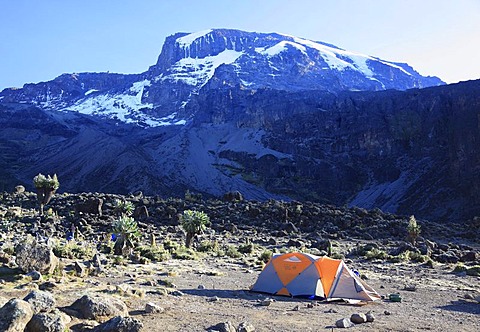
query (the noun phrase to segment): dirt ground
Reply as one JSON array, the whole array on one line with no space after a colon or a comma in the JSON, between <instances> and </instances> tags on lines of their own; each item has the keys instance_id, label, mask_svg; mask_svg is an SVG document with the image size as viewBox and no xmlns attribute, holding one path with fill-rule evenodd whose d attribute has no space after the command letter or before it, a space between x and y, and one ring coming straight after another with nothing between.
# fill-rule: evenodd
<instances>
[{"instance_id":1,"label":"dirt ground","mask_svg":"<svg viewBox=\"0 0 480 332\"><path fill-rule=\"evenodd\" d=\"M66 306L86 294L101 293L119 297L127 304L131 316L144 323L144 331L204 331L217 324L229 321L236 327L243 322L249 323L257 331L317 331L337 329L334 324L339 319L348 318L354 313L366 313L371 310L375 317L374 322L355 325L353 329L359 331L480 331L480 305L474 298L480 295L480 277L467 276L451 273L453 266L436 264L433 269L421 267L417 264L352 261L347 261L347 265L358 270L367 278L366 282L387 299L389 293L400 293L402 302L383 300L361 306L335 302L323 302L253 293L248 290L260 273L260 269L248 267L237 259L210 257L195 261L171 259L165 262L143 265L131 264L109 267L105 275L96 277L90 276L84 279L69 277L59 281L52 291L57 300L57 306ZM0 291L0 296L5 298L20 297L34 287L34 283L15 286L4 284ZM149 301L163 308L163 312L152 314L145 313L145 306ZM80 330L79 320L74 318L70 324L72 331ZM260 301L268 298L275 299L269 306L260 305ZM404 290L405 286L416 286L414 291ZM138 294L129 294L129 289ZM123 294L119 289L127 290Z\"/></svg>"}]
</instances>

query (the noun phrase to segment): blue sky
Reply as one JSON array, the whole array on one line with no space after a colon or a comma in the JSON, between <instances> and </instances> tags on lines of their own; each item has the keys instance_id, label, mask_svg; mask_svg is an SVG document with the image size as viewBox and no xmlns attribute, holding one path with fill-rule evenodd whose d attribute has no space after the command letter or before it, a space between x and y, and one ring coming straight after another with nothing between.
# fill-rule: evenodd
<instances>
[{"instance_id":1,"label":"blue sky","mask_svg":"<svg viewBox=\"0 0 480 332\"><path fill-rule=\"evenodd\" d=\"M50 80L64 73L83 72L98 72L141 73L156 62L165 38L177 32L192 32L213 28L232 28L250 31L283 33L318 41L331 43L339 47L392 61L408 63L423 75L435 75L449 83L480 78L480 0L276 0L179 0L173 1L147 0L0 0L0 89L13 86L20 87L24 84Z\"/></svg>"}]
</instances>

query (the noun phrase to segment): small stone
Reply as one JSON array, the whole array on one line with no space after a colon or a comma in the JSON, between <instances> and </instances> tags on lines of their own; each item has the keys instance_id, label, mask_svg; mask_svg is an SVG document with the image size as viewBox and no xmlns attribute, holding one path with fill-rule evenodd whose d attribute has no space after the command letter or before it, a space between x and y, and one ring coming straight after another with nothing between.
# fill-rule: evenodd
<instances>
[{"instance_id":1,"label":"small stone","mask_svg":"<svg viewBox=\"0 0 480 332\"><path fill-rule=\"evenodd\" d=\"M244 322L240 323L237 329L238 332L253 332L255 331L255 327L247 322Z\"/></svg>"},{"instance_id":2,"label":"small stone","mask_svg":"<svg viewBox=\"0 0 480 332\"><path fill-rule=\"evenodd\" d=\"M328 310L324 311L324 313L339 313L337 311L331 308Z\"/></svg>"},{"instance_id":3,"label":"small stone","mask_svg":"<svg viewBox=\"0 0 480 332\"><path fill-rule=\"evenodd\" d=\"M295 311L299 311L300 309L299 305L297 305L291 310Z\"/></svg>"},{"instance_id":4,"label":"small stone","mask_svg":"<svg viewBox=\"0 0 480 332\"><path fill-rule=\"evenodd\" d=\"M198 285L197 289L202 290L206 289L205 288L205 286L201 284L199 285Z\"/></svg>"},{"instance_id":5,"label":"small stone","mask_svg":"<svg viewBox=\"0 0 480 332\"><path fill-rule=\"evenodd\" d=\"M216 296L212 297L209 297L205 300L208 302L215 302L219 301L219 298Z\"/></svg>"},{"instance_id":6,"label":"small stone","mask_svg":"<svg viewBox=\"0 0 480 332\"><path fill-rule=\"evenodd\" d=\"M184 294L184 293L178 290L176 290L170 293L170 294L174 296L183 296Z\"/></svg>"},{"instance_id":7,"label":"small stone","mask_svg":"<svg viewBox=\"0 0 480 332\"><path fill-rule=\"evenodd\" d=\"M350 319L353 323L358 324L359 324L367 322L367 318L365 314L361 313L355 313L357 314L352 314Z\"/></svg>"},{"instance_id":8,"label":"small stone","mask_svg":"<svg viewBox=\"0 0 480 332\"><path fill-rule=\"evenodd\" d=\"M412 292L416 291L416 285L410 284L411 285L406 285L404 286L404 290L408 291L412 291Z\"/></svg>"},{"instance_id":9,"label":"small stone","mask_svg":"<svg viewBox=\"0 0 480 332\"><path fill-rule=\"evenodd\" d=\"M32 278L32 280L36 281L41 279L42 278L42 274L40 272L36 271L32 271L28 273L25 275Z\"/></svg>"},{"instance_id":10,"label":"small stone","mask_svg":"<svg viewBox=\"0 0 480 332\"><path fill-rule=\"evenodd\" d=\"M274 301L273 299L269 298L263 300L261 300L260 303L261 306L270 306Z\"/></svg>"},{"instance_id":11,"label":"small stone","mask_svg":"<svg viewBox=\"0 0 480 332\"><path fill-rule=\"evenodd\" d=\"M386 315L391 315L391 312L387 310L385 310L384 313Z\"/></svg>"},{"instance_id":12,"label":"small stone","mask_svg":"<svg viewBox=\"0 0 480 332\"><path fill-rule=\"evenodd\" d=\"M151 302L147 302L149 303L146 303L145 310L146 313L162 313L166 310L164 308L157 305Z\"/></svg>"},{"instance_id":13,"label":"small stone","mask_svg":"<svg viewBox=\"0 0 480 332\"><path fill-rule=\"evenodd\" d=\"M353 324L349 319L345 318L342 319L338 320L337 320L335 324L336 327L341 328L349 328L354 326L354 322Z\"/></svg>"},{"instance_id":14,"label":"small stone","mask_svg":"<svg viewBox=\"0 0 480 332\"><path fill-rule=\"evenodd\" d=\"M235 332L237 331L234 325L229 321L221 323L220 323L210 328L209 330L217 331L222 332Z\"/></svg>"},{"instance_id":15,"label":"small stone","mask_svg":"<svg viewBox=\"0 0 480 332\"><path fill-rule=\"evenodd\" d=\"M367 312L366 316L367 322L373 322L375 319L375 317L371 311Z\"/></svg>"}]
</instances>

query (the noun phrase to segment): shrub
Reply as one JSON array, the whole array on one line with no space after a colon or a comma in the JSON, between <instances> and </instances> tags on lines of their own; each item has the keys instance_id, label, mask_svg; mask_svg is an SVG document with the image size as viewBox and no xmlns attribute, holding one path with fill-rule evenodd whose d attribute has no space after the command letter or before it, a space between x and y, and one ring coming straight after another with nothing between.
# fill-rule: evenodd
<instances>
[{"instance_id":1,"label":"shrub","mask_svg":"<svg viewBox=\"0 0 480 332\"><path fill-rule=\"evenodd\" d=\"M40 215L43 215L44 206L49 203L55 192L59 188L60 184L55 173L52 178L50 175L46 176L40 173L33 178L34 185L37 190L37 199L40 205Z\"/></svg>"},{"instance_id":2,"label":"shrub","mask_svg":"<svg viewBox=\"0 0 480 332\"><path fill-rule=\"evenodd\" d=\"M248 254L252 254L254 251L255 247L253 243L244 243L246 244L242 244L238 247L238 251L241 253Z\"/></svg>"},{"instance_id":3,"label":"shrub","mask_svg":"<svg viewBox=\"0 0 480 332\"><path fill-rule=\"evenodd\" d=\"M216 252L219 250L219 246L218 241L212 241L206 240L201 242L197 249L197 251L202 252Z\"/></svg>"},{"instance_id":4,"label":"shrub","mask_svg":"<svg viewBox=\"0 0 480 332\"><path fill-rule=\"evenodd\" d=\"M170 257L170 253L162 246L151 245L149 246L141 246L137 248L138 252L139 252L140 256L147 258L153 261L165 261Z\"/></svg>"},{"instance_id":5,"label":"shrub","mask_svg":"<svg viewBox=\"0 0 480 332\"><path fill-rule=\"evenodd\" d=\"M178 248L172 253L172 257L176 259L189 260L195 260L198 258L197 253L193 250L187 247L182 246Z\"/></svg>"},{"instance_id":6,"label":"shrub","mask_svg":"<svg viewBox=\"0 0 480 332\"><path fill-rule=\"evenodd\" d=\"M408 226L407 224L408 239L411 244L414 245L416 244L416 240L420 234L420 225L418 225L416 220L414 216L410 216Z\"/></svg>"},{"instance_id":7,"label":"shrub","mask_svg":"<svg viewBox=\"0 0 480 332\"><path fill-rule=\"evenodd\" d=\"M177 242L168 238L163 241L163 247L168 251L171 253L178 249L181 246Z\"/></svg>"},{"instance_id":8,"label":"shrub","mask_svg":"<svg viewBox=\"0 0 480 332\"><path fill-rule=\"evenodd\" d=\"M272 251L268 250L265 250L260 254L259 258L262 262L267 263L271 258L273 254Z\"/></svg>"},{"instance_id":9,"label":"shrub","mask_svg":"<svg viewBox=\"0 0 480 332\"><path fill-rule=\"evenodd\" d=\"M59 182L56 174L54 174L52 178L50 175L44 176L43 174L39 173L38 175L33 178L34 185L36 189L46 188L56 190L59 188Z\"/></svg>"},{"instance_id":10,"label":"shrub","mask_svg":"<svg viewBox=\"0 0 480 332\"><path fill-rule=\"evenodd\" d=\"M375 259L379 259L384 260L388 258L388 254L384 251L377 248L371 248L371 249L365 252L364 256L368 259L370 260Z\"/></svg>"},{"instance_id":11,"label":"shrub","mask_svg":"<svg viewBox=\"0 0 480 332\"><path fill-rule=\"evenodd\" d=\"M185 210L181 216L181 225L186 233L186 247L190 248L193 238L197 235L203 233L208 225L210 224L210 220L207 214L203 212L199 211L189 210Z\"/></svg>"},{"instance_id":12,"label":"shrub","mask_svg":"<svg viewBox=\"0 0 480 332\"><path fill-rule=\"evenodd\" d=\"M115 199L113 203L114 211L117 215L125 215L130 216L132 215L134 210L134 206L132 202L124 200L116 199Z\"/></svg>"},{"instance_id":13,"label":"shrub","mask_svg":"<svg viewBox=\"0 0 480 332\"><path fill-rule=\"evenodd\" d=\"M229 245L226 250L225 253L226 256L233 258L238 258L242 257L242 255L234 245Z\"/></svg>"},{"instance_id":14,"label":"shrub","mask_svg":"<svg viewBox=\"0 0 480 332\"><path fill-rule=\"evenodd\" d=\"M140 233L137 222L133 218L126 215L123 215L113 223L113 232L116 236L116 239L114 247L114 255L122 255L124 247L130 248L134 248L136 240L140 237Z\"/></svg>"},{"instance_id":15,"label":"shrub","mask_svg":"<svg viewBox=\"0 0 480 332\"><path fill-rule=\"evenodd\" d=\"M77 259L82 259L89 260L94 256L95 252L94 248L83 243L78 243L74 241L67 241L65 242L58 242L54 244L52 250L56 256L60 258Z\"/></svg>"}]
</instances>

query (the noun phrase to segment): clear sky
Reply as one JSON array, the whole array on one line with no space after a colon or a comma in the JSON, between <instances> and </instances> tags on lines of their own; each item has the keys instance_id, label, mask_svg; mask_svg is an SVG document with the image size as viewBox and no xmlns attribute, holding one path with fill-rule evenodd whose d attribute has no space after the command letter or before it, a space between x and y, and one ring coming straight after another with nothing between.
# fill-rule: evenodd
<instances>
[{"instance_id":1,"label":"clear sky","mask_svg":"<svg viewBox=\"0 0 480 332\"><path fill-rule=\"evenodd\" d=\"M449 83L480 78L480 0L117 0L0 0L0 90L6 87L20 87L24 84L50 80L64 73L83 72L97 72L142 73L156 62L165 38L177 32L192 32L213 28L231 28L249 31L266 32L277 32L330 43L342 48L392 61L408 63L423 75L435 75Z\"/></svg>"}]
</instances>

